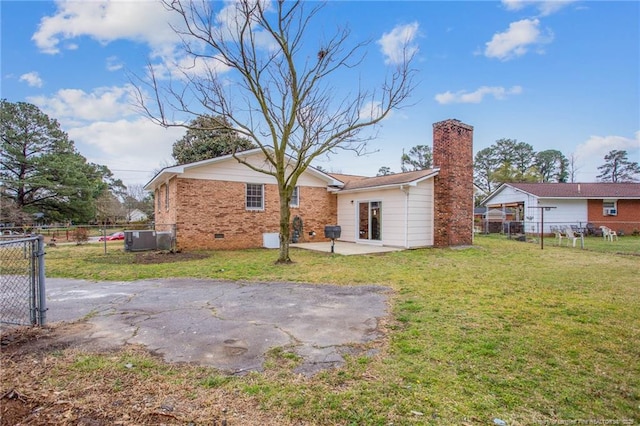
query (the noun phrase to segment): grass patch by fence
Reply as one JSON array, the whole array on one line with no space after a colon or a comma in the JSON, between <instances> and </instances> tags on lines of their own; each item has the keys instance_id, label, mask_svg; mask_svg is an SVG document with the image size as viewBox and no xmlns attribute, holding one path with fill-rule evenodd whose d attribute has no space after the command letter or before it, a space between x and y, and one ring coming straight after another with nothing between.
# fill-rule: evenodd
<instances>
[{"instance_id":1,"label":"grass patch by fence","mask_svg":"<svg viewBox=\"0 0 640 426\"><path fill-rule=\"evenodd\" d=\"M265 373L227 380L209 372L194 380L190 392L198 396L203 388L223 389L246 400L278 424L352 424L356 425L453 424L486 425L499 418L512 425L551 424L560 421L614 421L631 423L640 421L640 257L640 238L626 236L614 243L588 237L585 250L553 244L553 237L545 241L544 251L538 245L513 241L497 236L479 236L473 248L412 250L381 255L344 256L292 249L293 265L274 265L275 251L265 250L204 252L199 258L153 264L132 264L133 254L123 252L115 244L105 256L100 246L58 247L47 251L48 276L94 279L128 280L147 278L184 277L261 281L285 281L347 285L374 284L393 287L391 317L387 324L388 336L377 357L349 359L344 369L323 372L308 380L295 376L288 366L296 364L276 349L271 353ZM82 368L102 369L103 361L79 356L67 366L58 364L50 380L71 385L65 376L75 377ZM149 374L147 380L156 380L163 389L183 370L178 366L171 369L173 375ZM198 425L207 419L191 418Z\"/></svg>"},{"instance_id":2,"label":"grass patch by fence","mask_svg":"<svg viewBox=\"0 0 640 426\"><path fill-rule=\"evenodd\" d=\"M603 237L589 236L584 238L584 250L603 253L640 256L640 236L624 236L612 241L606 240ZM560 245L553 235L549 237L545 237L544 242L545 248L549 246L558 246L567 247L574 250L570 241L567 246L567 239L563 239ZM576 248L581 249L581 243L578 239L576 243ZM539 239L536 235L535 239L537 244L539 244ZM488 238L501 238L495 235Z\"/></svg>"}]
</instances>

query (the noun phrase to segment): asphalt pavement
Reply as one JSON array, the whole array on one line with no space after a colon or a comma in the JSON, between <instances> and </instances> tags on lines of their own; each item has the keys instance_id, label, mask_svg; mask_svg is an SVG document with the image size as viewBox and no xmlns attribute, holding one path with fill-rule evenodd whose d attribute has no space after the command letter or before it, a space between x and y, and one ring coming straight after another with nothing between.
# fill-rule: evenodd
<instances>
[{"instance_id":1,"label":"asphalt pavement","mask_svg":"<svg viewBox=\"0 0 640 426\"><path fill-rule=\"evenodd\" d=\"M47 278L47 323L84 321L87 325L74 340L75 345L102 350L121 347L126 344L140 344L170 362L185 362L211 366L232 374L241 374L250 371L262 371L266 353L270 348L282 347L299 355L303 360L295 370L302 374L311 375L324 369L342 366L345 354L357 352L357 344L381 338L379 321L388 314L389 288L378 286L343 286L290 283L256 283L187 279L159 279L128 282L96 282L81 280Z\"/></svg>"}]
</instances>

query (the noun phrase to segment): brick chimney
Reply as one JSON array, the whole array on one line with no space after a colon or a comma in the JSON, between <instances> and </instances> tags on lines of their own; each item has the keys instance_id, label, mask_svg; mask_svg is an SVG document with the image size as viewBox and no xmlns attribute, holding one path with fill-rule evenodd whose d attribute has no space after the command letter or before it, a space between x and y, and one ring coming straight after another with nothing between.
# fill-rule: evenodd
<instances>
[{"instance_id":1,"label":"brick chimney","mask_svg":"<svg viewBox=\"0 0 640 426\"><path fill-rule=\"evenodd\" d=\"M474 193L473 182L473 127L454 119L433 123L433 166L440 169L434 181L434 247L442 247L471 245L473 237L473 197Z\"/></svg>"}]
</instances>

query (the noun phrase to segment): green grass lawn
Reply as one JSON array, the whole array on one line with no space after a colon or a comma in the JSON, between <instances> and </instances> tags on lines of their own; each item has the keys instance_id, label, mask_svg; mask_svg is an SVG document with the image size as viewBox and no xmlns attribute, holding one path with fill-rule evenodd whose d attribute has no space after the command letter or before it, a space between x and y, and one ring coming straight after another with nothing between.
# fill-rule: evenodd
<instances>
[{"instance_id":1,"label":"green grass lawn","mask_svg":"<svg viewBox=\"0 0 640 426\"><path fill-rule=\"evenodd\" d=\"M543 251L538 244L515 242L499 236L478 236L474 248L412 250L381 255L343 256L292 249L293 265L275 265L276 252L268 250L222 251L205 253L207 257L190 261L155 264L131 264L135 254L121 252L121 243L110 243L106 256L102 246L60 247L47 249L47 276L91 279L129 280L146 278L187 277L259 281L285 281L347 285L376 284L393 288L387 337L379 355L369 358L351 358L344 369L323 372L310 379L299 378L290 371L296 360L277 350L271 354L265 373L224 379L211 372L210 379L204 378L195 386L225 389L258 402L261 409L297 424L401 425L405 424L490 425L496 417L512 425L551 424L634 424L640 421L640 237L624 237L610 244L599 238L587 238L584 249L554 246L553 238L546 239ZM593 423L558 423L562 421L580 421Z\"/></svg>"},{"instance_id":2,"label":"green grass lawn","mask_svg":"<svg viewBox=\"0 0 640 426\"><path fill-rule=\"evenodd\" d=\"M584 238L584 250L615 254L631 254L640 256L640 237L636 236L623 236L613 241L605 240L601 237L588 236ZM544 246L559 246L557 241L553 236L544 238ZM580 240L576 240L576 248L581 248L581 244ZM561 246L567 247L567 241L563 239ZM539 239L536 235L536 244L540 243ZM573 248L570 242L568 247ZM489 238L497 238L497 236L493 236Z\"/></svg>"}]
</instances>

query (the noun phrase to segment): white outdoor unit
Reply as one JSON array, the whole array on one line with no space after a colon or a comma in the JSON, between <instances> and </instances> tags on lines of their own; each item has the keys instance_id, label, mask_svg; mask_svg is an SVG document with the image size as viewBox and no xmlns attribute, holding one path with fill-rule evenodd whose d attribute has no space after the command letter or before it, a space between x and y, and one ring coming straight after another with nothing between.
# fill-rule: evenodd
<instances>
[{"instance_id":1,"label":"white outdoor unit","mask_svg":"<svg viewBox=\"0 0 640 426\"><path fill-rule=\"evenodd\" d=\"M125 247L125 251L134 251L157 250L157 245L156 232L153 230L139 230L137 231L124 231L125 235L124 243Z\"/></svg>"}]
</instances>

